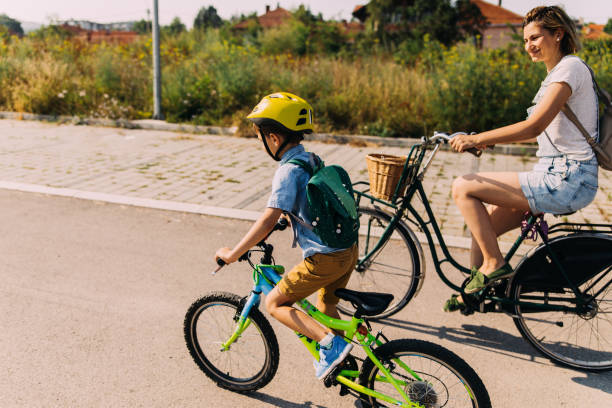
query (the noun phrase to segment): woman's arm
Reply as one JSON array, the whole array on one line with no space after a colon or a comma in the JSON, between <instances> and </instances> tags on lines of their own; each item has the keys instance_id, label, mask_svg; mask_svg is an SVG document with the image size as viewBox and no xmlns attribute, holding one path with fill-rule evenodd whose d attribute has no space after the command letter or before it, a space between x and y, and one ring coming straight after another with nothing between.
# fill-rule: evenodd
<instances>
[{"instance_id":1,"label":"woman's arm","mask_svg":"<svg viewBox=\"0 0 612 408\"><path fill-rule=\"evenodd\" d=\"M544 96L530 117L524 121L493 130L473 135L460 135L453 138L450 143L455 150L461 152L471 147L494 145L500 143L508 143L524 141L530 141L535 138L545 130L554 118L560 111L571 95L571 89L568 84L564 83L553 83L549 85Z\"/></svg>"}]
</instances>

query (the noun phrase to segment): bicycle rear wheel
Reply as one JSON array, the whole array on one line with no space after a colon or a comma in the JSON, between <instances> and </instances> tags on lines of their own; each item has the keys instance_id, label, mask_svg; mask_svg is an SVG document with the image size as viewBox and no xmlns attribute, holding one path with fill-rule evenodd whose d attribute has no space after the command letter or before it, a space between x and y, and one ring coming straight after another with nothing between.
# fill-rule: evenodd
<instances>
[{"instance_id":1,"label":"bicycle rear wheel","mask_svg":"<svg viewBox=\"0 0 612 408\"><path fill-rule=\"evenodd\" d=\"M237 326L237 320L243 305L239 296L223 292L214 292L203 297L192 304L185 317L184 326L184 334L187 347L195 362L204 373L221 387L233 391L245 393L254 391L269 383L277 371L279 360L279 352L277 339L268 321L258 309L254 308L249 312L250 325L234 343L230 346L229 350L222 350L222 344L230 338Z\"/></svg>"},{"instance_id":2,"label":"bicycle rear wheel","mask_svg":"<svg viewBox=\"0 0 612 408\"><path fill-rule=\"evenodd\" d=\"M372 320L381 319L395 314L407 304L415 294L422 278L420 256L416 245L409 232L399 223L391 238L364 264L353 272L347 287L355 291L389 293L394 295L394 300L385 311L378 315L369 317ZM372 208L358 207L360 223L359 248L361 259L375 247L380 237L390 223L391 216L384 212ZM337 309L348 315L354 314L355 309L349 302L340 301Z\"/></svg>"},{"instance_id":3,"label":"bicycle rear wheel","mask_svg":"<svg viewBox=\"0 0 612 408\"><path fill-rule=\"evenodd\" d=\"M612 369L612 267L606 267L578 286L579 290L588 296L595 296L580 313L544 310L532 306L518 305L514 307L514 322L522 336L540 352L555 362L570 367L592 371L604 371ZM510 292L511 298L517 301L541 303L548 306L560 306L575 307L577 303L576 297L571 289L562 287L546 287L529 283L529 274L517 275L511 284Z\"/></svg>"},{"instance_id":4,"label":"bicycle rear wheel","mask_svg":"<svg viewBox=\"0 0 612 408\"><path fill-rule=\"evenodd\" d=\"M400 339L389 342L374 350L375 355L396 380L404 382L402 389L412 402L416 402L427 408L435 408L439 407L458 408L466 407L477 408L490 408L491 404L489 395L482 381L476 373L467 363L454 353L436 344L419 340ZM392 384L383 380L384 375L374 363L368 358L363 364L359 379L361 385L402 401L401 395ZM361 400L362 407L385 407L394 405L373 397L362 395ZM412 370L406 370L397 362L400 361Z\"/></svg>"}]
</instances>

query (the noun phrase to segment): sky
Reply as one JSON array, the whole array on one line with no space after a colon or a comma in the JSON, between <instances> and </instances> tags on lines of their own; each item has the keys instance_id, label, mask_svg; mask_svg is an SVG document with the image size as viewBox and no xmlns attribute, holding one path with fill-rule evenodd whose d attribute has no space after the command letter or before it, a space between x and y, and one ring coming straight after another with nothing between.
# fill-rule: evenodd
<instances>
[{"instance_id":1,"label":"sky","mask_svg":"<svg viewBox=\"0 0 612 408\"><path fill-rule=\"evenodd\" d=\"M31 22L47 24L53 20L65 20L69 19L86 20L103 23L136 20L147 18L147 10L152 10L153 0L36 0L0 0L0 14L5 13L10 17L23 22ZM352 11L356 5L367 4L367 0L246 0L158 0L160 24L164 25L169 24L174 17L178 17L190 28L198 11L202 7L214 6L222 18L227 19L234 15L253 13L264 14L266 4L274 9L278 5L289 10L295 9L301 4L307 5L314 14L321 13L325 19L350 20ZM502 6L522 16L533 7L541 5L562 5L571 17L583 18L585 22L604 24L612 17L612 0L560 0L556 1L540 0L502 0ZM487 0L496 5L499 0Z\"/></svg>"}]
</instances>

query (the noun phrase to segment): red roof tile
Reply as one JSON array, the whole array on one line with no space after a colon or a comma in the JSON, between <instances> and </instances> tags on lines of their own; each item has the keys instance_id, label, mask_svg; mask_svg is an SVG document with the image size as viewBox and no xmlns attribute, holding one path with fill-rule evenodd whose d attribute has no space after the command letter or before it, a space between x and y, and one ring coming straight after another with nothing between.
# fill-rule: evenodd
<instances>
[{"instance_id":1,"label":"red roof tile","mask_svg":"<svg viewBox=\"0 0 612 408\"><path fill-rule=\"evenodd\" d=\"M604 32L604 25L592 24L588 24L583 27L582 32L585 39L591 39L608 38L612 37L611 35Z\"/></svg>"},{"instance_id":2,"label":"red roof tile","mask_svg":"<svg viewBox=\"0 0 612 408\"><path fill-rule=\"evenodd\" d=\"M483 16L487 19L490 24L503 24L507 23L516 24L522 24L523 16L517 14L504 8L498 6L487 2L482 0L471 0L474 4L478 6Z\"/></svg>"},{"instance_id":3,"label":"red roof tile","mask_svg":"<svg viewBox=\"0 0 612 408\"><path fill-rule=\"evenodd\" d=\"M257 17L260 25L264 28L271 28L280 26L290 18L292 14L287 10L279 7L274 10L269 11L262 15ZM234 27L239 29L243 28L247 28L250 20L245 20L235 25Z\"/></svg>"}]
</instances>

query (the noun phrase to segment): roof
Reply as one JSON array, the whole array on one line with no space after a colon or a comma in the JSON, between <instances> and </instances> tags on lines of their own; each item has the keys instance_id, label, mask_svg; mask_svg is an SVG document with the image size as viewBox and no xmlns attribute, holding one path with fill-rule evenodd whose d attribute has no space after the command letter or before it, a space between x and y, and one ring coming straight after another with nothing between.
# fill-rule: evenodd
<instances>
[{"instance_id":1,"label":"roof","mask_svg":"<svg viewBox=\"0 0 612 408\"><path fill-rule=\"evenodd\" d=\"M522 24L524 17L511 11L499 6L490 3L482 0L471 0L480 10L483 15L487 20L491 24L504 24L508 23L513 24Z\"/></svg>"},{"instance_id":2,"label":"roof","mask_svg":"<svg viewBox=\"0 0 612 408\"><path fill-rule=\"evenodd\" d=\"M285 22L291 17L291 13L287 10L278 6L275 10L271 10L262 15L257 17L259 24L264 28L270 28L277 27L281 25ZM250 20L245 20L235 25L234 28L240 29L243 28L247 28Z\"/></svg>"},{"instance_id":3,"label":"roof","mask_svg":"<svg viewBox=\"0 0 612 408\"><path fill-rule=\"evenodd\" d=\"M583 27L582 32L585 39L591 39L608 38L612 37L611 35L604 32L604 25L594 24L588 24Z\"/></svg>"},{"instance_id":4,"label":"roof","mask_svg":"<svg viewBox=\"0 0 612 408\"><path fill-rule=\"evenodd\" d=\"M489 23L493 25L498 24L522 24L524 17L504 8L482 0L471 0L480 10ZM367 5L356 5L351 15L360 20L363 21L367 18Z\"/></svg>"}]
</instances>

